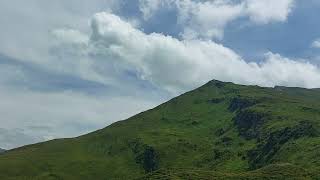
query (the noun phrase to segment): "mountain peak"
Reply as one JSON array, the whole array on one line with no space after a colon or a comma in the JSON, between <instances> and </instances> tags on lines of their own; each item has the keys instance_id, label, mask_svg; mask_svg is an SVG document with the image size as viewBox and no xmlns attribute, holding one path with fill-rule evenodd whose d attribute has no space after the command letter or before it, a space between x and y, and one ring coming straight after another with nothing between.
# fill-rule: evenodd
<instances>
[{"instance_id":1,"label":"mountain peak","mask_svg":"<svg viewBox=\"0 0 320 180\"><path fill-rule=\"evenodd\" d=\"M0 157L0 179L6 179L24 177L44 179L49 179L53 176L62 179L80 179L84 177L88 179L132 179L142 177L166 175L167 172L183 179L187 177L200 177L204 179L212 179L214 173L221 179L228 178L231 173L236 177L263 179L268 176L272 176L282 180L286 177L296 177L315 178L319 177L320 158L319 154L320 142L320 92L306 89L282 88L280 93L273 88L262 88L255 86L246 86L214 80L203 86L173 99L151 110L143 112L124 121L119 122L98 131L73 139L65 139L46 142L8 151Z\"/></svg>"},{"instance_id":2,"label":"mountain peak","mask_svg":"<svg viewBox=\"0 0 320 180\"><path fill-rule=\"evenodd\" d=\"M206 85L213 85L218 87L222 87L227 84L234 84L231 82L225 82L213 79L214 80L212 80L205 84Z\"/></svg>"}]
</instances>

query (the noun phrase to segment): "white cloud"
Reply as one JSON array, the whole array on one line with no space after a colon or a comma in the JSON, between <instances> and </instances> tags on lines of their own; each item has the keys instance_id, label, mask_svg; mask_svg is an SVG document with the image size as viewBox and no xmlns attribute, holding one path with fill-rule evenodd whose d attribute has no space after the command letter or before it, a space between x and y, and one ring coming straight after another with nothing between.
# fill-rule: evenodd
<instances>
[{"instance_id":1,"label":"white cloud","mask_svg":"<svg viewBox=\"0 0 320 180\"><path fill-rule=\"evenodd\" d=\"M320 39L315 40L312 44L312 47L315 48L320 48Z\"/></svg>"},{"instance_id":2,"label":"white cloud","mask_svg":"<svg viewBox=\"0 0 320 180\"><path fill-rule=\"evenodd\" d=\"M8 1L0 1L0 22L1 26L0 31L0 54L4 54L23 61L34 62L40 64L46 64L48 57L48 50L51 40L48 34L51 30L63 27L79 29L85 31L89 30L87 25L92 14L101 11L111 11L111 9L117 9L119 5L119 1L115 0L89 0L91 1L83 0L56 0L52 1L48 0L30 0L26 1L16 0L12 0Z\"/></svg>"},{"instance_id":3,"label":"white cloud","mask_svg":"<svg viewBox=\"0 0 320 180\"><path fill-rule=\"evenodd\" d=\"M239 57L230 50L212 42L192 41L180 41L172 37L154 33L148 35L139 30L132 27L129 23L125 22L118 17L114 15L106 13L99 13L94 16L92 25L93 29L92 40L91 45L93 45L91 53L104 57L103 59L110 64L118 64L117 67L123 68L122 70L130 69L138 72L141 78L149 81L164 89L174 92L180 92L205 82L211 78L210 67L213 65L221 65L220 62L215 63L209 59L224 59L232 61Z\"/></svg>"},{"instance_id":4,"label":"white cloud","mask_svg":"<svg viewBox=\"0 0 320 180\"><path fill-rule=\"evenodd\" d=\"M294 60L280 56L279 54L267 53L265 61L260 64L258 68L259 72L257 75L259 75L262 81L256 84L264 86L273 86L278 85L298 87L315 88L320 87L320 82L319 84L320 76L320 68L312 64L307 61L302 61ZM249 76L246 78L250 78Z\"/></svg>"},{"instance_id":5,"label":"white cloud","mask_svg":"<svg viewBox=\"0 0 320 180\"><path fill-rule=\"evenodd\" d=\"M294 0L246 0L247 8L246 10L251 20L257 23L262 24L266 24L272 22L281 22L286 21L288 16L292 10L294 4Z\"/></svg>"},{"instance_id":6,"label":"white cloud","mask_svg":"<svg viewBox=\"0 0 320 180\"><path fill-rule=\"evenodd\" d=\"M184 27L184 31L182 35L185 39L197 38L199 37L208 39L215 38L219 39L223 38L224 29L227 24L242 17L248 17L253 22L257 24L267 24L273 22L282 22L286 21L288 16L292 10L294 2L294 0L242 0L238 1L228 0L207 0L203 1L191 0L140 0L140 11L144 14L145 19L149 19L154 14L162 7L175 7L177 10L178 15L177 15L179 23Z\"/></svg>"},{"instance_id":7,"label":"white cloud","mask_svg":"<svg viewBox=\"0 0 320 180\"><path fill-rule=\"evenodd\" d=\"M100 61L94 61L98 64L103 63L104 65L115 64L119 71L123 71L130 70L138 73L140 78L152 82L157 86L175 94L198 86L212 79L228 81L244 84L254 84L264 86L284 85L288 86L315 87L320 87L320 71L318 67L305 61L297 61L282 57L279 54L267 53L263 62L257 63L253 62L249 63L244 60L232 50L212 41L190 40L179 40L175 38L155 33L147 34L135 28L115 15L108 13L99 13L94 16L92 23L93 32L89 47L91 55L101 57Z\"/></svg>"},{"instance_id":8,"label":"white cloud","mask_svg":"<svg viewBox=\"0 0 320 180\"><path fill-rule=\"evenodd\" d=\"M223 36L223 31L227 23L232 21L241 16L242 16L244 5L243 3L235 4L229 1L216 0L216 1L197 2L189 0L184 1L179 1L178 6L178 18L179 22L185 26L184 28L183 37L189 39L197 38L198 37L209 38L209 39L213 37L221 39Z\"/></svg>"},{"instance_id":9,"label":"white cloud","mask_svg":"<svg viewBox=\"0 0 320 180\"><path fill-rule=\"evenodd\" d=\"M65 43L82 44L87 44L89 40L89 37L82 33L76 30L72 29L57 29L52 31L52 35L56 37L57 39L62 40L64 41L61 41Z\"/></svg>"},{"instance_id":10,"label":"white cloud","mask_svg":"<svg viewBox=\"0 0 320 180\"><path fill-rule=\"evenodd\" d=\"M144 20L147 20L151 18L156 12L157 11L162 8L166 8L170 7L175 6L178 1L179 0L139 0L139 9L141 12L143 16Z\"/></svg>"},{"instance_id":11,"label":"white cloud","mask_svg":"<svg viewBox=\"0 0 320 180\"><path fill-rule=\"evenodd\" d=\"M140 10L143 14L143 18L146 20L150 18L153 14L153 12L157 10L161 6L161 2L162 2L164 1L152 0L139 0L139 6Z\"/></svg>"}]
</instances>

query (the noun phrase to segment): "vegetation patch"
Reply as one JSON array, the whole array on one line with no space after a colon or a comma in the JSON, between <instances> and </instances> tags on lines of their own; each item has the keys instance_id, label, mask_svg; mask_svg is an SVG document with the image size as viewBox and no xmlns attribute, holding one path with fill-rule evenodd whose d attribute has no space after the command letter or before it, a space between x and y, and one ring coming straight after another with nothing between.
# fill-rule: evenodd
<instances>
[{"instance_id":1,"label":"vegetation patch","mask_svg":"<svg viewBox=\"0 0 320 180\"><path fill-rule=\"evenodd\" d=\"M217 104L222 102L226 99L222 98L213 98L207 101L209 104Z\"/></svg>"},{"instance_id":2,"label":"vegetation patch","mask_svg":"<svg viewBox=\"0 0 320 180\"><path fill-rule=\"evenodd\" d=\"M146 172L150 172L154 171L158 169L159 163L158 155L154 148L150 146L145 146L143 152L136 157L136 162L140 164L141 164L145 171Z\"/></svg>"},{"instance_id":3,"label":"vegetation patch","mask_svg":"<svg viewBox=\"0 0 320 180\"><path fill-rule=\"evenodd\" d=\"M220 128L216 130L214 134L215 136L219 137L226 133L228 131L226 129Z\"/></svg>"},{"instance_id":4,"label":"vegetation patch","mask_svg":"<svg viewBox=\"0 0 320 180\"><path fill-rule=\"evenodd\" d=\"M214 80L213 80L208 83L218 88L224 88L226 83L220 81Z\"/></svg>"},{"instance_id":5,"label":"vegetation patch","mask_svg":"<svg viewBox=\"0 0 320 180\"><path fill-rule=\"evenodd\" d=\"M141 140L137 139L132 141L129 144L133 153L135 154L136 163L140 164L142 166L146 173L148 173L157 170L159 166L159 159L158 154L154 148L153 147L142 143Z\"/></svg>"}]
</instances>

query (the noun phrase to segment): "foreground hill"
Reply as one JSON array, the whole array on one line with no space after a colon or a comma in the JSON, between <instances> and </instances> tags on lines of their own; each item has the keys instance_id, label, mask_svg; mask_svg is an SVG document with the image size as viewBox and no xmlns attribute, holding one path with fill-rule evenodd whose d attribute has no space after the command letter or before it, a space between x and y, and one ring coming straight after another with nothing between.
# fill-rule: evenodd
<instances>
[{"instance_id":1,"label":"foreground hill","mask_svg":"<svg viewBox=\"0 0 320 180\"><path fill-rule=\"evenodd\" d=\"M55 140L48 142L27 146L6 152L0 156L0 179L99 179L267 179L271 178L276 179L315 179L320 178L320 112L320 90L316 89L288 88L284 87L266 88L255 86L244 86L216 81L212 81L203 86L173 99L151 110L139 114L127 120L115 123L103 129L78 138Z\"/></svg>"}]
</instances>

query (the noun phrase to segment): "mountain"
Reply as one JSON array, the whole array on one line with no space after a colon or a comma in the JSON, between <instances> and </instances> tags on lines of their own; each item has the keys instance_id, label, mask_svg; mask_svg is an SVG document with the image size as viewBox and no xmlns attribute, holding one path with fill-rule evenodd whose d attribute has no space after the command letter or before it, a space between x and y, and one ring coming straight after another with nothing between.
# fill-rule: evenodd
<instances>
[{"instance_id":1,"label":"mountain","mask_svg":"<svg viewBox=\"0 0 320 180\"><path fill-rule=\"evenodd\" d=\"M0 154L6 151L6 150L0 148Z\"/></svg>"},{"instance_id":2,"label":"mountain","mask_svg":"<svg viewBox=\"0 0 320 180\"><path fill-rule=\"evenodd\" d=\"M320 177L320 89L289 88L285 87L265 88L254 86L245 86L222 82L213 80L199 88L175 98L155 108L139 114L124 121L120 121L100 130L77 138L53 140L8 151L0 156L0 179L65 179L70 180L77 179L270 179L316 179Z\"/></svg>"}]
</instances>

